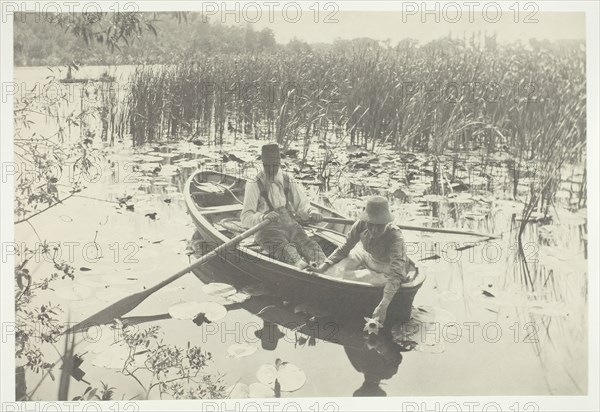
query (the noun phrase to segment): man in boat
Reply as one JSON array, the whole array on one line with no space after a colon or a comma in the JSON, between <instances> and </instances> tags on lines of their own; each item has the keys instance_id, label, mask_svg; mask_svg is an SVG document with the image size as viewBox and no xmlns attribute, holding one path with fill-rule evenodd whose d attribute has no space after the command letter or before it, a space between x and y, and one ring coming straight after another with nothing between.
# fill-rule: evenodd
<instances>
[{"instance_id":1,"label":"man in boat","mask_svg":"<svg viewBox=\"0 0 600 412\"><path fill-rule=\"evenodd\" d=\"M336 272L341 272L347 275L364 266L371 271L381 275L385 284L382 299L374 311L372 317L375 322L384 325L388 307L392 299L402 284L412 281L407 274L408 262L406 250L401 231L398 227L392 224L393 218L389 210L389 205L386 198L378 196L368 199L365 209L347 235L346 242L341 246L317 268L317 272L329 274L334 277ZM361 245L355 248L360 241Z\"/></svg>"},{"instance_id":2,"label":"man in boat","mask_svg":"<svg viewBox=\"0 0 600 412\"><path fill-rule=\"evenodd\" d=\"M247 227L252 227L266 219L273 222L255 235L255 241L274 258L302 269L309 267L309 263L320 265L326 258L319 244L308 237L302 226L296 220L297 216L303 220L309 219L314 222L320 222L323 218L322 214L311 205L300 184L292 180L289 175L280 169L281 159L280 150L278 144L267 144L262 147L261 157L264 169L259 173L254 182L249 181L246 185L243 209L241 215L242 224Z\"/></svg>"}]
</instances>

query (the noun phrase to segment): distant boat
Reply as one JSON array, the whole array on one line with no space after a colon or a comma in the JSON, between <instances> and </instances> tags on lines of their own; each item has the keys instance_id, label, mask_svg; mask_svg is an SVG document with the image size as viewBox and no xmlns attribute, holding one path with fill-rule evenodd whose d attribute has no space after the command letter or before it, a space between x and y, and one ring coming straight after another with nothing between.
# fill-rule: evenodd
<instances>
[{"instance_id":1,"label":"distant boat","mask_svg":"<svg viewBox=\"0 0 600 412\"><path fill-rule=\"evenodd\" d=\"M101 82L115 82L115 77L110 75L106 72L102 73L102 75L98 78L76 78L72 77L72 69L69 65L67 75L64 79L59 79L59 82L68 84L73 83Z\"/></svg>"}]
</instances>

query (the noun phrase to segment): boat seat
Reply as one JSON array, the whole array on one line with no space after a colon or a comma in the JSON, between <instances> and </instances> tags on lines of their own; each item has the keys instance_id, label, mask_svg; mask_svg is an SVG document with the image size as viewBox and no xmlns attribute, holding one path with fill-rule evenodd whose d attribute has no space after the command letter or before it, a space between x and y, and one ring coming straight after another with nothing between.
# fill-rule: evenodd
<instances>
[{"instance_id":1,"label":"boat seat","mask_svg":"<svg viewBox=\"0 0 600 412\"><path fill-rule=\"evenodd\" d=\"M201 214L205 215L209 215L223 213L240 212L244 209L242 204L231 204L229 205L218 206L208 207L202 208L199 210Z\"/></svg>"}]
</instances>

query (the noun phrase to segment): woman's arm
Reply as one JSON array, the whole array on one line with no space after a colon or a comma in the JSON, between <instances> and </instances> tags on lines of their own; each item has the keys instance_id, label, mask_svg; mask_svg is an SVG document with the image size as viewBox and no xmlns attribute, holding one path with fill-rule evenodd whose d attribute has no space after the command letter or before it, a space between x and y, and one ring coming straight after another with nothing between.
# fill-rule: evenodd
<instances>
[{"instance_id":1,"label":"woman's arm","mask_svg":"<svg viewBox=\"0 0 600 412\"><path fill-rule=\"evenodd\" d=\"M347 256L360 240L360 236L363 230L364 223L360 221L356 221L347 235L345 243L338 248L326 261L331 264L335 264Z\"/></svg>"}]
</instances>

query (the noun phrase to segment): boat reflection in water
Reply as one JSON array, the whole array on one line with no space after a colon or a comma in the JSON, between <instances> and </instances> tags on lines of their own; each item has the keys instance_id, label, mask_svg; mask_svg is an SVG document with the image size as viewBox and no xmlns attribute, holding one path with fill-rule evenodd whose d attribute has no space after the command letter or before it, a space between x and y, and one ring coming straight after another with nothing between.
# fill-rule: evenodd
<instances>
[{"instance_id":1,"label":"boat reflection in water","mask_svg":"<svg viewBox=\"0 0 600 412\"><path fill-rule=\"evenodd\" d=\"M302 313L298 308L307 308L307 312L311 310L311 305L307 304L296 305L285 301L280 297L270 295L254 296L244 302L225 305L228 311L245 310L261 318L263 322L262 328L253 333L260 341L263 350L272 351L277 349L279 341L290 336L282 331L291 327L297 332L296 343L300 346L315 346L319 339L342 346L351 364L355 370L363 375L363 384L353 392L353 396L386 396L386 392L381 387L381 381L390 379L397 373L402 360L401 347L393 341L390 333L382 331L379 335L371 334L367 335L363 330L363 324L358 324L355 317L344 319L338 314L334 315L327 313ZM216 260L193 272L203 283L220 282L230 284L240 290L248 281L247 277L232 273L231 268Z\"/></svg>"}]
</instances>

